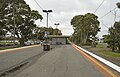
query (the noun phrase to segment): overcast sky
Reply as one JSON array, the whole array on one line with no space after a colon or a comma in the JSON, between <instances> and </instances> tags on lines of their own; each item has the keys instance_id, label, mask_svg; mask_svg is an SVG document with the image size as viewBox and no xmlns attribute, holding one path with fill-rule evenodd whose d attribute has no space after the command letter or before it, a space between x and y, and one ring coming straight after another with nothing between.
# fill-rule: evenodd
<instances>
[{"instance_id":1,"label":"overcast sky","mask_svg":"<svg viewBox=\"0 0 120 77\"><path fill-rule=\"evenodd\" d=\"M59 23L61 24L57 27L62 31L63 35L70 35L74 32L72 26L70 24L71 19L76 15L85 14L89 12L91 13L95 13L94 12L99 5L100 5L103 0L36 0L43 9L49 9L53 10L53 12L49 14L49 28L50 26L54 28L55 28L54 22L55 23ZM117 22L120 18L119 9L115 9L117 10L114 11L113 11L103 18L99 20L101 21L99 22L104 21L102 22L108 27L102 26L104 25L101 23L100 25L101 29L101 33L100 31L98 35L100 37L103 35L108 33L108 28L106 28L112 26L114 23L114 19L116 20ZM105 0L101 7L99 8L95 14L100 18L101 17L116 7L116 3L119 2L120 2L120 0ZM42 22L38 21L36 22L41 26L47 27L46 26L46 14L42 12L42 9L38 6L34 0L25 0L27 4L31 7L31 9L39 11L39 13L43 16L44 20L43 18ZM117 14L116 19L115 18L115 12L116 11Z\"/></svg>"}]
</instances>

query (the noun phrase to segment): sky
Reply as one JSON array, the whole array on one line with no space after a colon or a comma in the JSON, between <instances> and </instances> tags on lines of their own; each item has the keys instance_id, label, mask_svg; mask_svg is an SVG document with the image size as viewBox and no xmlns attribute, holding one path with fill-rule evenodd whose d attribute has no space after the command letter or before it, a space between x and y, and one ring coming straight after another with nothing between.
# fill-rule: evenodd
<instances>
[{"instance_id":1,"label":"sky","mask_svg":"<svg viewBox=\"0 0 120 77\"><path fill-rule=\"evenodd\" d=\"M41 27L46 27L46 13L42 12L42 9L43 9L47 10L51 10L54 12L50 13L49 14L49 27L51 27L56 28L55 23L59 23L61 24L57 27L62 31L63 35L71 35L74 31L72 25L70 23L71 20L74 16L79 15L83 15L89 13L93 13L99 17L100 19L98 20L102 23L100 23L101 30L98 34L97 36L100 37L102 37L102 35L108 34L108 27L114 26L113 25L115 21L119 21L120 19L119 9L115 9L114 11L110 11L118 6L115 5L117 4L115 3L120 2L120 0L105 0L104 1L100 8L95 12L95 11L99 6L102 2L103 0L36 0L41 7L43 8L41 9L37 4L35 1L35 0L25 0L27 4L31 7L32 10L37 10L42 15L44 19L43 18L42 22L38 21L35 23L37 24ZM101 17L104 16L106 13L110 12L109 14L102 18Z\"/></svg>"}]
</instances>

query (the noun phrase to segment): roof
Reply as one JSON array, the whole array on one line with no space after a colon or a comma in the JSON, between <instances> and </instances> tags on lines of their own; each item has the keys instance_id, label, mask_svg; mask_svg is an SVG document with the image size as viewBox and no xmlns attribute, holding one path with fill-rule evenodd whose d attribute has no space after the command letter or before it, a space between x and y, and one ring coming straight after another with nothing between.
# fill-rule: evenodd
<instances>
[{"instance_id":1,"label":"roof","mask_svg":"<svg viewBox=\"0 0 120 77\"><path fill-rule=\"evenodd\" d=\"M69 38L71 36L67 36L63 35L65 36L61 35L48 35L49 38Z\"/></svg>"}]
</instances>

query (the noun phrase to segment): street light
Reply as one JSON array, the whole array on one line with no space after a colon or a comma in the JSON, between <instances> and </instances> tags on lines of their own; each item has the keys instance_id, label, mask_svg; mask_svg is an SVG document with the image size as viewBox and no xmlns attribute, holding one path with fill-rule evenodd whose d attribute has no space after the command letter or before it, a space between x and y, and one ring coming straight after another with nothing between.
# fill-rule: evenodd
<instances>
[{"instance_id":1,"label":"street light","mask_svg":"<svg viewBox=\"0 0 120 77\"><path fill-rule=\"evenodd\" d=\"M43 45L43 47L44 51L49 50L50 50L50 45L48 44L47 44ZM43 12L47 13L47 25L46 23L47 27L48 29L48 15L51 11L52 13L52 10L43 10ZM48 39L47 41L48 36L48 32L46 30L45 34L45 38L46 36L45 41L47 43L48 43Z\"/></svg>"},{"instance_id":2,"label":"street light","mask_svg":"<svg viewBox=\"0 0 120 77\"><path fill-rule=\"evenodd\" d=\"M61 24L58 23L53 24L56 25L56 29L59 27L57 26Z\"/></svg>"},{"instance_id":3,"label":"street light","mask_svg":"<svg viewBox=\"0 0 120 77\"><path fill-rule=\"evenodd\" d=\"M47 13L47 23L46 24L48 29L48 15L51 11L52 13L52 10L43 10L43 12Z\"/></svg>"},{"instance_id":4,"label":"street light","mask_svg":"<svg viewBox=\"0 0 120 77\"><path fill-rule=\"evenodd\" d=\"M52 10L43 10L43 12L47 13L47 23L46 24L48 29L48 15L51 11L52 13ZM44 38L45 37L47 38L45 39L47 43L47 39L49 32L46 31L45 34Z\"/></svg>"}]
</instances>

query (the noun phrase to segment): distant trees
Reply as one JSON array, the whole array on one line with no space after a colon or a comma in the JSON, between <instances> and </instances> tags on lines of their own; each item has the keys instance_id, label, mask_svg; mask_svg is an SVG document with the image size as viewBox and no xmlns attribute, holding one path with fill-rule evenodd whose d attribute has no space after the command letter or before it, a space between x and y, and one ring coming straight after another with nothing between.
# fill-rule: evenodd
<instances>
[{"instance_id":1,"label":"distant trees","mask_svg":"<svg viewBox=\"0 0 120 77\"><path fill-rule=\"evenodd\" d=\"M107 35L102 36L104 37L104 42L108 43L109 47L111 48L113 52L118 51L120 52L120 21L116 22L115 22L113 26L109 28L109 34ZM116 4L119 9L120 7L120 3L119 2Z\"/></svg>"},{"instance_id":2,"label":"distant trees","mask_svg":"<svg viewBox=\"0 0 120 77\"><path fill-rule=\"evenodd\" d=\"M48 28L44 27L40 27L38 33L36 33L36 36L38 36L39 41L40 40L44 40L45 36L44 38L45 32L48 32L49 35L62 35L61 31L58 29L53 29L52 27ZM37 34L38 34L39 35L37 35Z\"/></svg>"},{"instance_id":3,"label":"distant trees","mask_svg":"<svg viewBox=\"0 0 120 77\"><path fill-rule=\"evenodd\" d=\"M113 27L110 27L109 30L109 35L105 35L103 36L104 38L104 42L108 43L109 47L113 49L112 50L114 53L116 50L120 52L120 22L115 22Z\"/></svg>"},{"instance_id":4,"label":"distant trees","mask_svg":"<svg viewBox=\"0 0 120 77\"><path fill-rule=\"evenodd\" d=\"M28 6L24 0L6 0L5 4L3 0L3 2L4 4L0 11L0 27L4 28L2 30L6 31L12 34L13 34L13 33L15 29L15 35L20 43L20 45L22 45L23 46L25 41L29 39L27 38L30 38L33 33L33 31L36 27L35 21L39 19L41 20L44 18L37 12L39 11L31 10L29 6L29 4Z\"/></svg>"},{"instance_id":5,"label":"distant trees","mask_svg":"<svg viewBox=\"0 0 120 77\"><path fill-rule=\"evenodd\" d=\"M75 40L73 40L77 42L75 43L79 43L83 45L86 44L87 44L88 40L89 42L91 38L92 39L92 43L94 43L91 45L95 46L95 38L97 37L95 37L97 34L99 30L100 32L99 24L100 24L98 20L98 17L95 15L91 13L88 13L84 15L78 15L72 18L71 23L72 27L73 25L74 32L73 36Z\"/></svg>"}]
</instances>

